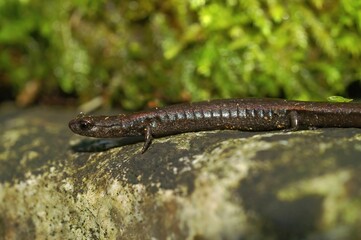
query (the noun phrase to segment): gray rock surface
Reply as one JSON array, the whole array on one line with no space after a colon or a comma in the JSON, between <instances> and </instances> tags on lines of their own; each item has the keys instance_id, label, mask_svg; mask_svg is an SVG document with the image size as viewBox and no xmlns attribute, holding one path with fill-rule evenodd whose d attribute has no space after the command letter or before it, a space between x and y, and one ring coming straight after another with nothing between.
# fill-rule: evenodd
<instances>
[{"instance_id":1,"label":"gray rock surface","mask_svg":"<svg viewBox=\"0 0 361 240\"><path fill-rule=\"evenodd\" d=\"M155 139L148 151L141 155L141 139L100 140L83 138L73 135L67 127L67 122L76 115L76 111L42 108L24 110L2 107L0 111L0 239L271 239L361 239L361 129L324 129L294 132L270 132L256 133L232 131L222 131L189 133Z\"/></svg>"}]
</instances>

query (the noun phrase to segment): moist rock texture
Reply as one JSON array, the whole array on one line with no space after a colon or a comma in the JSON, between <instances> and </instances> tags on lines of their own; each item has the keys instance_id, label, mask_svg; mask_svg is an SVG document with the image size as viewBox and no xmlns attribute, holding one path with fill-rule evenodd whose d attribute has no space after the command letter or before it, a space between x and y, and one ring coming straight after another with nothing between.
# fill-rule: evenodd
<instances>
[{"instance_id":1,"label":"moist rock texture","mask_svg":"<svg viewBox=\"0 0 361 240\"><path fill-rule=\"evenodd\" d=\"M267 132L257 133L233 131L223 131L188 133L156 139L145 153L141 155L142 139L89 139L76 136L69 131L66 124L76 113L62 110L34 109L20 111L9 108L2 108L0 114L0 239L270 239L361 239L361 129L323 129L293 132Z\"/></svg>"}]
</instances>

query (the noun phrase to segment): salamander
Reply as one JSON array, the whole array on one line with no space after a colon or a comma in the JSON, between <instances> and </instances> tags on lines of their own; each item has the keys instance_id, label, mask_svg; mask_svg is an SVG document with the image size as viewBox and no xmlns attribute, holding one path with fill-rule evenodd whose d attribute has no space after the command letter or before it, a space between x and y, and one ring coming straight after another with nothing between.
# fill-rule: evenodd
<instances>
[{"instance_id":1,"label":"salamander","mask_svg":"<svg viewBox=\"0 0 361 240\"><path fill-rule=\"evenodd\" d=\"M198 131L217 130L265 131L286 129L289 130L308 129L330 127L337 127L346 128L350 127L361 128L361 103L307 102L309 101L297 101L278 99L264 99L244 98L242 99L227 99L179 104L128 114L123 114L111 116L89 116L82 114L69 122L69 128L75 133L85 136L101 138L112 138L136 136L144 136L145 142L142 149L142 154L146 151L154 138L181 133Z\"/></svg>"}]
</instances>

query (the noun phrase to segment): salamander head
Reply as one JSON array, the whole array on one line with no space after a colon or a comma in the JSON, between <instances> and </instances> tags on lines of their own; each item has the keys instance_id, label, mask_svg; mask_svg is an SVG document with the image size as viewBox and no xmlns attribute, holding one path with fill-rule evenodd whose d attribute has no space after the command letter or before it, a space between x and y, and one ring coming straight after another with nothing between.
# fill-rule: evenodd
<instances>
[{"instance_id":1,"label":"salamander head","mask_svg":"<svg viewBox=\"0 0 361 240\"><path fill-rule=\"evenodd\" d=\"M85 136L92 137L104 138L115 137L122 137L128 135L126 129L122 128L121 119L122 116L85 116L84 114L80 114L77 118L74 119L69 122L69 127L74 133Z\"/></svg>"}]
</instances>

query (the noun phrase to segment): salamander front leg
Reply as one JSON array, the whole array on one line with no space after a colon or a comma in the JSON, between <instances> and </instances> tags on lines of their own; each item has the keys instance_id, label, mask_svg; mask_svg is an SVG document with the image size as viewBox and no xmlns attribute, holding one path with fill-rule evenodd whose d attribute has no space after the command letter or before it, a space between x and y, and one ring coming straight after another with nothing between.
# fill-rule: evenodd
<instances>
[{"instance_id":1,"label":"salamander front leg","mask_svg":"<svg viewBox=\"0 0 361 240\"><path fill-rule=\"evenodd\" d=\"M141 151L142 154L147 150L151 143L153 138L152 136L150 124L149 126L148 124L144 130L145 132L144 137L145 135L145 142Z\"/></svg>"}]
</instances>

